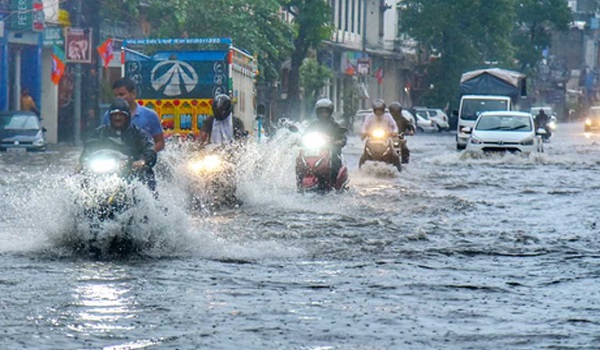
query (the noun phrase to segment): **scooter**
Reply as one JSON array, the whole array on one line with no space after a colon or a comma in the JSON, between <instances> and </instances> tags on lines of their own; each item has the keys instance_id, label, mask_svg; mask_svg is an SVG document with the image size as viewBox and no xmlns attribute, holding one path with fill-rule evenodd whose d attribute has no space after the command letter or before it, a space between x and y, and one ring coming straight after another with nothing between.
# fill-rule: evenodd
<instances>
[{"instance_id":1,"label":"scooter","mask_svg":"<svg viewBox=\"0 0 600 350\"><path fill-rule=\"evenodd\" d=\"M76 201L80 208L83 208L83 216L78 220L78 224L84 224L88 234L81 232L78 244L80 249L84 249L96 254L108 253L113 254L129 253L133 249L133 244L125 229L110 233L105 230L103 224L110 221L120 222L125 226L129 225L132 218L119 217L134 205L136 201L133 188L130 180L133 174L131 166L132 160L116 148L108 144L101 144L97 141L88 143L84 146L95 150L89 153L82 160L79 167L81 177L80 188Z\"/></svg>"},{"instance_id":2,"label":"scooter","mask_svg":"<svg viewBox=\"0 0 600 350\"><path fill-rule=\"evenodd\" d=\"M200 209L204 208L215 209L222 207L235 207L243 204L236 198L236 184L235 163L230 152L222 147L218 146L213 147L207 146L191 158L187 163L188 173L188 189L190 193L191 206L195 209Z\"/></svg>"},{"instance_id":3,"label":"scooter","mask_svg":"<svg viewBox=\"0 0 600 350\"><path fill-rule=\"evenodd\" d=\"M400 173L401 171L401 164L400 151L401 142L406 142L406 141L401 133L398 137L394 137L383 129L381 128L376 128L366 137L364 150L359 160L359 169L367 161L378 161L387 163L395 166Z\"/></svg>"},{"instance_id":4,"label":"scooter","mask_svg":"<svg viewBox=\"0 0 600 350\"><path fill-rule=\"evenodd\" d=\"M325 193L333 190L340 191L347 189L349 181L348 169L344 164L343 158L340 160L342 165L335 175L333 172L332 165L333 157L337 156L332 151L333 142L329 136L325 134L317 132L311 132L302 136L301 149L296 162L296 168L297 188L299 192L314 192Z\"/></svg>"}]
</instances>

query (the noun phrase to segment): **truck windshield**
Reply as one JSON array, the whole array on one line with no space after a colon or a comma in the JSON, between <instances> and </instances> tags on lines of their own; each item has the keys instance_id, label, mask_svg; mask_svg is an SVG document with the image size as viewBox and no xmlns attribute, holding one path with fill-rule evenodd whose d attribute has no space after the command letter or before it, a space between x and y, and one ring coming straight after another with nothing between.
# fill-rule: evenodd
<instances>
[{"instance_id":1,"label":"truck windshield","mask_svg":"<svg viewBox=\"0 0 600 350\"><path fill-rule=\"evenodd\" d=\"M476 120L479 115L483 112L488 111L504 111L509 110L508 100L502 100L492 99L488 100L484 99L464 99L462 107L461 119L466 120Z\"/></svg>"}]
</instances>

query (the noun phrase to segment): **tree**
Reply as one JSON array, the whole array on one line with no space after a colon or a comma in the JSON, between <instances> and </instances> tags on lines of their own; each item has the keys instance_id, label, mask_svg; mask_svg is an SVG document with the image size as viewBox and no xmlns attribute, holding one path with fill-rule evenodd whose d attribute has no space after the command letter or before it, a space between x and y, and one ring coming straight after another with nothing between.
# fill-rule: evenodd
<instances>
[{"instance_id":1,"label":"tree","mask_svg":"<svg viewBox=\"0 0 600 350\"><path fill-rule=\"evenodd\" d=\"M513 36L513 43L516 49L516 53L515 58L519 61L520 71L531 71L542 58L542 50L551 45L552 31L563 31L568 29L568 25L572 20L572 15L566 1L561 0L517 0L515 3L515 10L517 19Z\"/></svg>"},{"instance_id":2,"label":"tree","mask_svg":"<svg viewBox=\"0 0 600 350\"><path fill-rule=\"evenodd\" d=\"M288 78L288 92L287 115L299 117L297 114L300 104L300 68L308 54L310 49L315 49L321 44L323 40L330 38L333 28L331 24L331 17L332 9L324 0L281 0L284 8L294 17L293 24L295 31L293 43L294 47L291 57L291 65Z\"/></svg>"},{"instance_id":3,"label":"tree","mask_svg":"<svg viewBox=\"0 0 600 350\"><path fill-rule=\"evenodd\" d=\"M420 102L439 106L455 99L461 74L465 71L482 67L493 62L508 68L512 66L513 49L510 42L514 19L513 0L455 0L451 1L439 0L405 0L401 9L401 30L424 46L424 51L436 54L426 58L427 70L426 80L423 85L434 88L427 91Z\"/></svg>"},{"instance_id":4,"label":"tree","mask_svg":"<svg viewBox=\"0 0 600 350\"><path fill-rule=\"evenodd\" d=\"M318 61L314 58L306 58L300 68L300 82L305 94L305 101L307 106L309 106L317 100L320 91L333 76L329 68L318 63Z\"/></svg>"}]
</instances>

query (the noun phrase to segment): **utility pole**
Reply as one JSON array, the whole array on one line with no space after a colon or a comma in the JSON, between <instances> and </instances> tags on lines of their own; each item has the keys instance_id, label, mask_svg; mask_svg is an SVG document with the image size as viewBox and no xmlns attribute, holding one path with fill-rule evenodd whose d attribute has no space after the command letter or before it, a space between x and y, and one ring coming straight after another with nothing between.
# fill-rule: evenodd
<instances>
[{"instance_id":1,"label":"utility pole","mask_svg":"<svg viewBox=\"0 0 600 350\"><path fill-rule=\"evenodd\" d=\"M76 63L75 70L74 102L74 144L79 147L82 143L81 138L81 112L82 106L81 102L82 98L81 92L82 74L82 70L81 63ZM77 0L76 19L76 27L81 28L82 20L81 22L82 12L82 0Z\"/></svg>"}]
</instances>

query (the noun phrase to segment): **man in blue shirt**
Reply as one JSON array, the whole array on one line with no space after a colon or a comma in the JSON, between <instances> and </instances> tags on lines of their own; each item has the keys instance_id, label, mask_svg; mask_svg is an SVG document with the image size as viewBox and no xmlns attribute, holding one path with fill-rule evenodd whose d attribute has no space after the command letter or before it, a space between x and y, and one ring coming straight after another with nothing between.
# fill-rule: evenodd
<instances>
[{"instance_id":1,"label":"man in blue shirt","mask_svg":"<svg viewBox=\"0 0 600 350\"><path fill-rule=\"evenodd\" d=\"M154 141L154 149L156 153L164 149L165 143L161 122L156 112L151 109L138 105L136 101L136 85L131 79L124 77L115 82L112 87L115 97L124 99L129 105L132 117L132 123L151 135ZM106 113L103 118L103 125L110 125L109 115Z\"/></svg>"}]
</instances>

